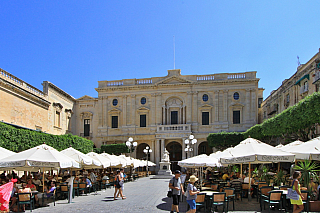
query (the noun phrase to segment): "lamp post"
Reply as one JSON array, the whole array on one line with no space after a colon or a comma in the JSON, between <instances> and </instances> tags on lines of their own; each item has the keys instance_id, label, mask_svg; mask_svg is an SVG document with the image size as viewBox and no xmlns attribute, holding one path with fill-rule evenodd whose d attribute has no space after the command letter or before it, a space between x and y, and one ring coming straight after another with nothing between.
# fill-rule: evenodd
<instances>
[{"instance_id":1,"label":"lamp post","mask_svg":"<svg viewBox=\"0 0 320 213\"><path fill-rule=\"evenodd\" d=\"M130 156L130 160L132 158L131 155L131 154L135 149L136 145L137 147L137 142L133 142L133 138L131 136L130 138L129 136L128 141L126 141L126 145L129 149ZM130 165L130 175L132 178L132 169Z\"/></svg>"},{"instance_id":2,"label":"lamp post","mask_svg":"<svg viewBox=\"0 0 320 213\"><path fill-rule=\"evenodd\" d=\"M186 154L186 158L188 158L188 152L192 153L191 152L195 149L193 149L193 145L197 143L197 139L194 138L194 135L190 135L189 138L185 139L185 141L184 141L186 146L185 150Z\"/></svg>"},{"instance_id":3,"label":"lamp post","mask_svg":"<svg viewBox=\"0 0 320 213\"><path fill-rule=\"evenodd\" d=\"M148 171L148 159L149 153L153 152L151 151L153 150L149 148L151 147L147 146L143 151L146 155L147 165L147 172L146 176L148 177L149 176Z\"/></svg>"}]
</instances>

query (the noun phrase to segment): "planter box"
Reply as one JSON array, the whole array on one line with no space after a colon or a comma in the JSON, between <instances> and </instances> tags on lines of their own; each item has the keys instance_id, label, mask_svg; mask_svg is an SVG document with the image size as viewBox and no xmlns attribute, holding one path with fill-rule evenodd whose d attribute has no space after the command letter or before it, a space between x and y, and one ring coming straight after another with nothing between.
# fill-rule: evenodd
<instances>
[{"instance_id":1,"label":"planter box","mask_svg":"<svg viewBox=\"0 0 320 213\"><path fill-rule=\"evenodd\" d=\"M320 212L320 201L309 201L309 211L312 212Z\"/></svg>"}]
</instances>

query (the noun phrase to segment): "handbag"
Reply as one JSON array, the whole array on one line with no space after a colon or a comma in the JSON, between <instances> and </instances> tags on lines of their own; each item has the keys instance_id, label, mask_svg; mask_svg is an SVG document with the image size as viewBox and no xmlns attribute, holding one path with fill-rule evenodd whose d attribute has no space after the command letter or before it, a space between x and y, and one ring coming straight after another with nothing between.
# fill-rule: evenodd
<instances>
[{"instance_id":1,"label":"handbag","mask_svg":"<svg viewBox=\"0 0 320 213\"><path fill-rule=\"evenodd\" d=\"M172 196L172 191L170 189L167 194L167 197L171 198Z\"/></svg>"},{"instance_id":2,"label":"handbag","mask_svg":"<svg viewBox=\"0 0 320 213\"><path fill-rule=\"evenodd\" d=\"M286 199L299 200L300 198L300 197L298 193L297 194L296 190L293 190L293 186L295 179L292 184L291 188L288 188L288 192L286 197L288 198Z\"/></svg>"}]
</instances>

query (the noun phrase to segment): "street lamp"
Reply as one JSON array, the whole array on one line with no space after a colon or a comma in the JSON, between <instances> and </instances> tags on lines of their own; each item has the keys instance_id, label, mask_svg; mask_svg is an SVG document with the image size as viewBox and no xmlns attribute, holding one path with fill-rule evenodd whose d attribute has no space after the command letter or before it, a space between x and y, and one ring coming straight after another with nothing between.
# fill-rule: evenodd
<instances>
[{"instance_id":1,"label":"street lamp","mask_svg":"<svg viewBox=\"0 0 320 213\"><path fill-rule=\"evenodd\" d=\"M185 157L188 158L188 152L190 152L190 154L193 150L193 145L197 143L197 139L194 138L194 135L190 135L189 138L185 139L185 141L184 141L186 146L185 151L187 156Z\"/></svg>"},{"instance_id":2,"label":"street lamp","mask_svg":"<svg viewBox=\"0 0 320 213\"><path fill-rule=\"evenodd\" d=\"M153 150L149 148L151 147L147 146L143 151L146 155L147 165L147 172L146 176L148 177L149 176L148 171L148 159L149 153L153 152L151 151Z\"/></svg>"},{"instance_id":3,"label":"street lamp","mask_svg":"<svg viewBox=\"0 0 320 213\"><path fill-rule=\"evenodd\" d=\"M130 157L131 160L131 154L134 150L137 145L137 142L133 142L133 138L131 136L130 138L129 136L128 141L126 141L126 145L129 149ZM132 169L130 165L130 175L132 178Z\"/></svg>"}]
</instances>

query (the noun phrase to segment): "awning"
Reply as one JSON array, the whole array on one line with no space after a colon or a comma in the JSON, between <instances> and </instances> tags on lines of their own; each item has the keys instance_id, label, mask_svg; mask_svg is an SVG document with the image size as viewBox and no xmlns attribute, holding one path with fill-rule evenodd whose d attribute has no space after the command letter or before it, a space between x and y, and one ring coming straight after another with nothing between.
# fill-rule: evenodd
<instances>
[{"instance_id":1,"label":"awning","mask_svg":"<svg viewBox=\"0 0 320 213\"><path fill-rule=\"evenodd\" d=\"M310 80L309 75L310 74L307 74L305 75L296 82L295 85L299 84L300 87L300 83L303 79L308 78L306 79Z\"/></svg>"}]
</instances>

